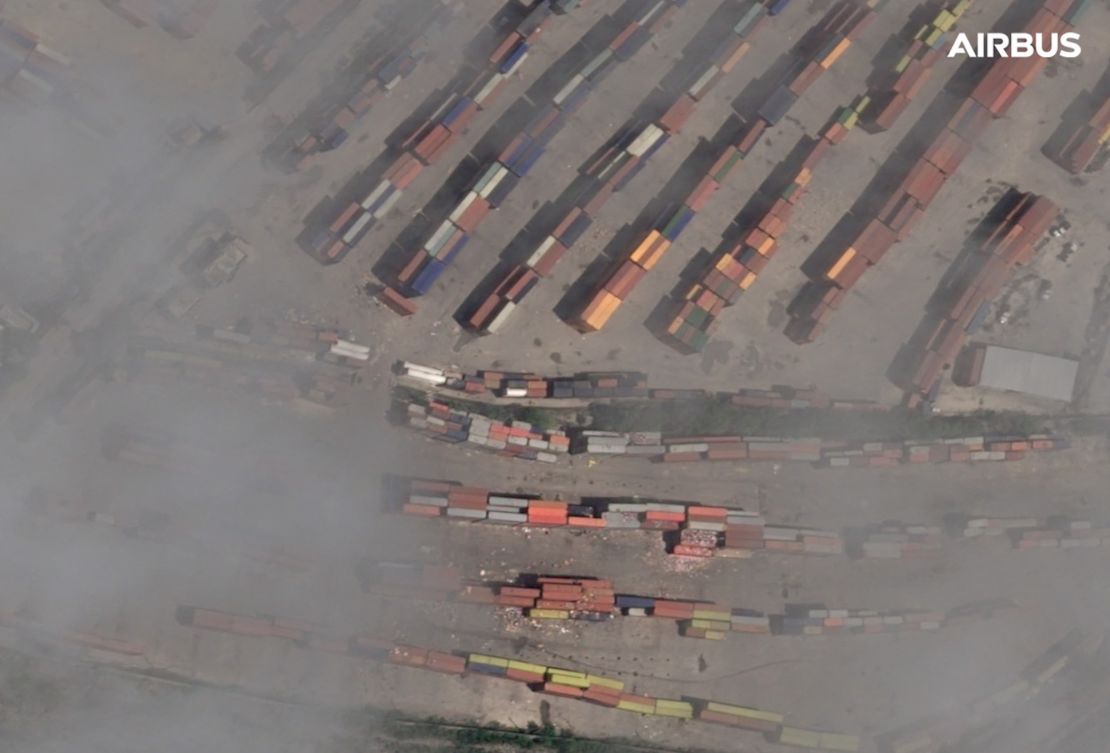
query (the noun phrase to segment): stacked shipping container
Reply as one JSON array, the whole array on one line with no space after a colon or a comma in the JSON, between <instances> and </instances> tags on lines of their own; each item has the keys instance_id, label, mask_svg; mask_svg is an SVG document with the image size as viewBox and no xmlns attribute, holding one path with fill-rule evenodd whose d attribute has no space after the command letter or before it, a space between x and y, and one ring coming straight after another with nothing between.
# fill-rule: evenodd
<instances>
[{"instance_id":1,"label":"stacked shipping container","mask_svg":"<svg viewBox=\"0 0 1110 753\"><path fill-rule=\"evenodd\" d=\"M622 62L628 60L648 42L685 0L659 0L611 40L610 44L572 74L549 103L537 108L529 125L510 142L495 161L486 165L478 171L469 191L432 233L422 248L413 252L397 277L403 296L413 297L425 294L451 262L465 240L490 213L504 202L520 181L526 177L544 153L547 145L560 131L567 121L587 100L596 85ZM473 314L489 328L496 329L539 279L534 269L526 269L504 279L495 292L499 306L482 306ZM559 237L567 240L578 237L589 224L588 217L573 221L560 229ZM456 238L463 239L454 246Z\"/></svg>"},{"instance_id":2,"label":"stacked shipping container","mask_svg":"<svg viewBox=\"0 0 1110 753\"><path fill-rule=\"evenodd\" d=\"M408 425L438 440L453 443L464 442L487 448L509 457L553 463L558 459L557 453L568 453L571 441L564 432L538 430L525 421L497 422L477 413L455 411L445 404L434 400L425 405L410 403L406 407Z\"/></svg>"},{"instance_id":3,"label":"stacked shipping container","mask_svg":"<svg viewBox=\"0 0 1110 753\"><path fill-rule=\"evenodd\" d=\"M758 111L758 118L741 130L735 143L726 148L707 173L678 208L665 214L645 237L634 243L627 257L620 260L572 317L572 324L586 333L600 330L636 285L666 252L718 188L729 172L749 154L766 128L777 123L810 85L839 59L875 15L870 7L858 5L852 0L843 0L830 10L816 27L823 40L811 59L793 70ZM708 335L700 327L706 317L715 315L725 303L725 298L717 295L703 285L697 283L687 297L688 305L671 319L666 329L669 336L693 350L700 349ZM754 280L754 275L743 276L738 271L735 278L728 278L738 293ZM771 215L767 222L772 229L785 224L785 220Z\"/></svg>"},{"instance_id":4,"label":"stacked shipping container","mask_svg":"<svg viewBox=\"0 0 1110 753\"><path fill-rule=\"evenodd\" d=\"M863 114L864 121L875 130L885 130L890 128L928 81L932 68L943 55L948 38L959 20L971 5L972 0L958 0L942 7L928 23L913 29L906 52L886 75L882 84L869 92L871 104Z\"/></svg>"},{"instance_id":5,"label":"stacked shipping container","mask_svg":"<svg viewBox=\"0 0 1110 753\"><path fill-rule=\"evenodd\" d=\"M1101 98L1095 100L1092 114L1086 121L1082 121L1063 139L1058 148L1046 152L1062 167L1070 173L1078 175L1088 170L1105 150L1110 138L1110 97L1105 94ZM1110 83L1103 86L1110 87Z\"/></svg>"},{"instance_id":6,"label":"stacked shipping container","mask_svg":"<svg viewBox=\"0 0 1110 753\"><path fill-rule=\"evenodd\" d=\"M581 173L594 181L576 204L541 242L528 260L509 269L495 288L467 318L464 324L473 331L495 333L539 278L548 276L560 258L576 243L611 196L625 187L672 135L678 133L704 97L721 77L733 69L750 47L750 40L766 18L766 6L751 0L732 30L734 34L713 55L714 62L691 79L689 86L655 122L636 125L611 140L601 155L581 168ZM578 313L579 318L600 325L616 310L621 300L666 250L671 241L660 232L638 247L584 307ZM675 237L693 215L681 212L665 225L668 233ZM706 184L695 204L700 206L714 190ZM527 289L514 289L514 280L530 279Z\"/></svg>"},{"instance_id":7,"label":"stacked shipping container","mask_svg":"<svg viewBox=\"0 0 1110 753\"><path fill-rule=\"evenodd\" d=\"M907 404L911 407L935 397L944 373L953 366L968 337L977 331L988 315L991 302L1009 282L1016 269L1032 262L1037 243L1058 216L1060 210L1051 200L1030 193L1005 195L990 217L994 224L976 244L972 253L963 255L948 278L952 282L939 292L940 308L925 320L910 345L914 350L906 355L904 386L907 390Z\"/></svg>"},{"instance_id":8,"label":"stacked shipping container","mask_svg":"<svg viewBox=\"0 0 1110 753\"><path fill-rule=\"evenodd\" d=\"M402 153L386 170L362 201L348 203L327 226L315 233L309 244L310 253L323 264L338 263L397 202L403 193L425 168L437 162L458 139L481 110L490 105L527 58L532 45L555 13L548 2L540 2L501 42L489 57L489 66L462 91L449 94L429 119L401 143ZM402 284L414 290L427 290L438 276L436 269L460 251L469 238L469 230L458 229L477 223L492 206L488 195L475 202L472 197L448 222L455 230L441 228L429 239L421 253L414 255L398 275ZM399 303L393 307L401 313L411 306ZM392 298L405 299L394 289ZM420 272L432 262L431 271Z\"/></svg>"},{"instance_id":9,"label":"stacked shipping container","mask_svg":"<svg viewBox=\"0 0 1110 753\"><path fill-rule=\"evenodd\" d=\"M784 332L797 344L812 342L822 331L831 313L868 268L877 263L894 244L908 236L949 176L954 174L974 143L993 119L1004 116L1027 85L1032 83L1047 63L1046 57L1002 58L994 60L966 100L906 175L876 216L868 220L855 235L855 239L810 282L804 287L788 309L792 317ZM1086 5L1086 0L1049 0L1038 9L1022 31L1035 34L1063 33L1069 31Z\"/></svg>"},{"instance_id":10,"label":"stacked shipping container","mask_svg":"<svg viewBox=\"0 0 1110 753\"><path fill-rule=\"evenodd\" d=\"M70 63L69 59L43 44L37 35L10 21L0 21L0 86L11 92L32 100L44 100L52 95L57 84L57 79Z\"/></svg>"},{"instance_id":11,"label":"stacked shipping container","mask_svg":"<svg viewBox=\"0 0 1110 753\"><path fill-rule=\"evenodd\" d=\"M414 72L433 44L431 37L449 25L462 5L462 0L440 0L429 5L426 14L405 26L419 30L415 38L383 55L374 51L375 60L358 59L345 70L345 91L349 93L345 100L330 107L327 112L310 131L298 139L290 152L285 157L286 166L299 171L310 165L315 154L334 149L346 142L350 128L364 117L376 103L388 95L406 78ZM401 34L400 29L390 29L392 35Z\"/></svg>"},{"instance_id":12,"label":"stacked shipping container","mask_svg":"<svg viewBox=\"0 0 1110 753\"><path fill-rule=\"evenodd\" d=\"M624 398L678 401L694 398L727 397L733 405L752 408L767 408L789 410L825 410L874 413L890 411L890 406L875 401L835 399L813 388L796 388L778 384L769 389L741 388L735 393L711 393L705 390L648 388L646 375L639 372L581 372L565 377L551 377L529 372L512 372L484 370L471 374L452 368L442 369L405 361L398 364L398 374L423 386L439 387L475 395L490 395L501 398L554 399L601 399Z\"/></svg>"},{"instance_id":13,"label":"stacked shipping container","mask_svg":"<svg viewBox=\"0 0 1110 753\"><path fill-rule=\"evenodd\" d=\"M802 138L807 150L796 171L776 195L757 197L756 201L763 207L759 215L730 232L703 272L671 306L671 315L660 330L663 340L685 354L700 351L714 330L722 310L736 302L765 269L778 247L778 238L785 230L817 167L834 145L839 144L866 114L874 110L875 98L887 96L880 92L858 98L851 105L839 108L816 139ZM950 10L942 10L932 23L918 30L903 57L896 66L897 78L892 85L905 102L923 86L929 69L939 55L946 34L971 0L962 0ZM822 60L812 61L797 71L788 88L797 95L804 91L827 66L823 63L838 47L833 47ZM864 267L855 249L840 260L835 274L849 276ZM881 229L876 226L856 243L869 252L877 244L883 242ZM814 305L833 308L839 304L841 292L837 289ZM757 120L750 138L753 145L767 123ZM884 108L884 121L888 124L896 115Z\"/></svg>"}]
</instances>

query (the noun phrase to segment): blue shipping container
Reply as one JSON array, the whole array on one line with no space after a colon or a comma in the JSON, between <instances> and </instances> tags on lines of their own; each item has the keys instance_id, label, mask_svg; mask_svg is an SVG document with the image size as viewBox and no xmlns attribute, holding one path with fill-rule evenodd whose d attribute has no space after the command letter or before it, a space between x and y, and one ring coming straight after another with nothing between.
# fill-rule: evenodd
<instances>
[{"instance_id":1,"label":"blue shipping container","mask_svg":"<svg viewBox=\"0 0 1110 753\"><path fill-rule=\"evenodd\" d=\"M427 293L442 274L446 267L444 264L435 259L431 259L428 263L415 277L410 284L410 289L418 295L423 295Z\"/></svg>"}]
</instances>

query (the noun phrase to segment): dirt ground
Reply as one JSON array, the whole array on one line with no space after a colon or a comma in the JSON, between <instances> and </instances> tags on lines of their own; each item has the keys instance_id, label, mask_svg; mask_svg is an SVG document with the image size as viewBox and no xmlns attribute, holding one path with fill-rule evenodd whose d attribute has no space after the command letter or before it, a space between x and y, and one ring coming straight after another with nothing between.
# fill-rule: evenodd
<instances>
[{"instance_id":1,"label":"dirt ground","mask_svg":"<svg viewBox=\"0 0 1110 753\"><path fill-rule=\"evenodd\" d=\"M652 533L532 531L400 518L383 510L385 474L446 478L488 487L577 496L639 495L712 502L761 511L770 522L837 528L892 519L936 525L947 511L1006 516L1061 514L1106 521L1106 443L1096 439L1064 452L994 466L824 470L767 464L668 467L618 458L543 466L435 443L386 423L391 366L397 360L566 374L584 370L638 369L658 385L720 389L812 384L832 395L896 402L900 393L884 376L898 348L916 328L935 285L1003 185L1045 194L1064 207L1073 230L1049 242L1023 282L1008 293L1017 314L978 338L1003 345L1101 361L1087 328L1107 261L1106 172L1073 179L1039 153L1065 106L1102 76L1104 60L1095 54L1051 67L983 138L910 237L862 279L818 342L799 349L783 337L784 307L804 280L799 266L851 205L961 62L945 59L896 127L880 136L855 131L820 168L772 266L723 320L703 355L681 356L657 342L643 322L699 248L713 249L733 216L797 142L860 92L879 51L918 3L892 0L846 57L810 90L715 197L603 332L583 337L551 311L578 277L653 200L692 150L726 121L737 98L818 20L828 4L795 2L768 23L741 64L719 83L688 124L627 187L497 337L464 335L452 314L541 206L561 195L581 166L674 68L697 58L696 41L715 12L738 15L741 2L689 2L645 49L609 77L550 146L540 166L484 226L413 318L399 320L365 294L375 265L459 163L548 68L621 3L595 0L553 22L500 99L341 264L323 268L296 246L307 214L377 158L389 136L458 72L458 55L489 24L521 14L514 2L468 1L427 61L355 127L348 142L300 174L285 174L260 159L277 132L317 95L350 50L378 26L385 1L364 0L258 105L243 102L252 75L234 52L260 18L251 4L224 4L196 39L179 41L156 28L135 29L97 2L9 0L4 11L75 61L67 76L82 110L15 110L10 127L28 141L0 140L4 160L42 161L68 178L46 210L15 189L0 216L13 225L20 263L0 281L0 293L51 312L23 377L0 398L0 461L7 483L0 523L13 533L0 545L0 613L140 644L146 665L261 696L332 706L370 704L423 714L523 725L539 719L542 698L522 686L479 677L459 679L317 652L284 641L191 630L173 621L178 604L311 620L345 635L364 633L442 648L509 654L622 677L637 691L669 697L706 697L785 712L790 724L870 735L955 706L1010 683L1028 661L1074 626L1097 632L1107 623L1107 586L1092 574L1110 563L1104 550L1011 551L1003 541L952 542L938 559L879 562L776 556L675 568ZM933 633L797 638L732 635L722 643L681 638L670 623L627 618L599 625L533 625L485 607L407 601L363 594L354 567L361 558L454 563L469 577L508 578L525 571L611 577L620 591L703 599L773 611L789 600L871 609L948 608L989 597L1013 599L1015 608ZM337 325L374 350L370 361L330 415L311 415L239 389L161 379L112 379L126 349L146 336L192 348L194 324L224 327L268 317ZM208 291L183 321L166 322L152 304L180 279L181 240L203 214L215 208L255 250L230 283ZM755 736L547 698L552 722L586 735L616 735L673 746L754 751L778 749ZM169 467L135 465L100 454L102 432L110 424L158 431L173 438ZM119 520L158 512L166 525L131 536L110 524L27 513L22 500L35 487ZM185 152L167 147L163 134L174 119L197 112L223 129L226 138ZM956 410L984 406L1058 412L1068 408L946 385L939 406ZM49 217L107 191L114 209L77 236L59 239ZM1107 49L1110 10L1092 6L1083 31L1084 50ZM960 24L968 33L990 29L1008 4L981 0ZM1110 377L1096 362L1087 409L1110 411ZM336 720L298 711L317 721L298 743L327 737ZM1053 282L1048 301L1028 293L1040 279ZM257 736L268 715L241 710ZM172 721L166 735L191 735L185 721ZM218 700L181 716L218 714ZM1058 257L1065 241L1079 244L1066 263Z\"/></svg>"}]
</instances>

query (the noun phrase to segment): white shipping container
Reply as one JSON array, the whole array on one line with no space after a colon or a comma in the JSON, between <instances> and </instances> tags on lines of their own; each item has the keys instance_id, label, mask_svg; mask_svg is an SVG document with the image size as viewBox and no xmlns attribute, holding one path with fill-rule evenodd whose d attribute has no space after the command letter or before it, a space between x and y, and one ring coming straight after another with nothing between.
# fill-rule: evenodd
<instances>
[{"instance_id":1,"label":"white shipping container","mask_svg":"<svg viewBox=\"0 0 1110 753\"><path fill-rule=\"evenodd\" d=\"M635 157L640 157L650 149L665 133L657 126L653 124L649 124L629 145L625 150L631 155Z\"/></svg>"}]
</instances>

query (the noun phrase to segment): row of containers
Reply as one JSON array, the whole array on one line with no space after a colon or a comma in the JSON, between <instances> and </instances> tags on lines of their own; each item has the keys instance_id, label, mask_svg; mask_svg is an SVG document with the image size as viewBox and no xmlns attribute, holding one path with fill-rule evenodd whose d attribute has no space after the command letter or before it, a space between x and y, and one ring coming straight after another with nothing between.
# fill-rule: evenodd
<instances>
[{"instance_id":1,"label":"row of containers","mask_svg":"<svg viewBox=\"0 0 1110 753\"><path fill-rule=\"evenodd\" d=\"M689 697L673 700L628 693L625 680L520 659L468 652L447 652L365 636L341 637L322 625L307 621L268 616L246 616L213 609L182 605L175 610L176 621L184 627L250 637L289 640L301 647L459 676L471 673L529 684L534 690L627 711L683 720L697 720L762 733L779 744L812 749L856 751L865 746L883 753L939 753L956 744L962 736L997 720L1003 714L1015 711L1056 682L1067 678L1092 652L1089 638L1073 630L1025 665L1017 680L948 712L928 717L869 739L784 725L787 715L753 707ZM59 636L63 640L98 651L132 657L147 654L144 645L82 632L69 632ZM0 613L0 625L39 635L51 632L43 625L6 613Z\"/></svg>"},{"instance_id":2,"label":"row of containers","mask_svg":"<svg viewBox=\"0 0 1110 753\"><path fill-rule=\"evenodd\" d=\"M554 94L549 102L537 105L527 126L504 147L497 159L479 168L462 198L423 242L423 246L410 254L396 276L397 287L382 293L384 303L405 297L406 306L390 306L407 314L415 311L415 303L409 299L427 294L481 223L508 198L511 193L530 173L544 154L547 146L585 102L602 80L612 73L620 63L628 61L646 45L685 1L661 0L644 10L637 8L638 16L612 37L609 44L583 63ZM538 278L534 274L520 276L502 286L502 292L510 298L523 296ZM571 222L562 232L578 237L590 222Z\"/></svg>"},{"instance_id":3,"label":"row of containers","mask_svg":"<svg viewBox=\"0 0 1110 753\"><path fill-rule=\"evenodd\" d=\"M939 9L930 21L919 26L907 28L908 46L902 57L884 74L880 85L873 88L869 93L870 104L862 115L864 125L870 130L881 131L889 129L921 90L929 79L933 67L944 55L955 26L972 4L972 0L959 0Z\"/></svg>"},{"instance_id":4,"label":"row of containers","mask_svg":"<svg viewBox=\"0 0 1110 753\"><path fill-rule=\"evenodd\" d=\"M478 413L457 411L438 401L430 401L427 405L408 403L405 407L407 425L434 439L451 443L466 443L484 448L509 457L549 463L557 462L560 454L569 453L571 441L565 432L539 428L526 421L514 420L507 422L494 421Z\"/></svg>"},{"instance_id":5,"label":"row of containers","mask_svg":"<svg viewBox=\"0 0 1110 753\"><path fill-rule=\"evenodd\" d=\"M1080 634L1072 632L1053 644L1022 669L1018 679L999 689L972 700L956 712L926 719L901 729L864 740L856 736L787 726L785 714L687 696L674 700L629 693L623 680L488 654L467 654L460 670L460 656L412 646L395 646L387 659L396 664L452 674L477 674L527 683L537 692L642 714L708 722L763 733L769 742L800 748L837 751L858 751L864 746L885 753L938 753L959 741L961 736L998 720L1004 714L1015 711L1080 665L1089 650Z\"/></svg>"},{"instance_id":6,"label":"row of containers","mask_svg":"<svg viewBox=\"0 0 1110 753\"><path fill-rule=\"evenodd\" d=\"M579 168L587 182L571 207L540 242L525 261L510 266L500 277L492 289L460 322L469 330L481 333L496 333L540 280L550 275L558 261L580 240L612 196L626 187L671 138L680 132L699 104L722 78L733 70L750 49L751 40L769 16L779 11L783 3L768 5L752 0L740 9L731 33L708 57L713 62L699 67L686 79L687 83L657 120L626 125L592 158ZM638 255L610 285L620 296L608 295L592 310L591 318L611 315L619 301L658 260L666 248L660 244ZM676 217L668 230L675 238L690 217Z\"/></svg>"},{"instance_id":7,"label":"row of containers","mask_svg":"<svg viewBox=\"0 0 1110 753\"><path fill-rule=\"evenodd\" d=\"M855 223L861 227L846 248L824 264L789 305L790 320L784 332L797 344L811 343L823 331L831 315L868 268L878 263L895 244L908 236L949 177L954 175L976 141L994 119L1004 116L1024 89L1033 82L1048 62L1046 58L1035 56L1027 58L1001 58L993 61L971 92L906 174L874 217ZM1026 33L1045 35L1070 31L1088 0L1049 0L1040 6L1033 17L1023 28Z\"/></svg>"},{"instance_id":8,"label":"row of containers","mask_svg":"<svg viewBox=\"0 0 1110 753\"><path fill-rule=\"evenodd\" d=\"M1107 145L1110 141L1110 97L1105 93L1110 87L1110 79L1102 84L1103 93L1101 97L1091 95L1090 117L1085 120L1079 120L1074 128L1066 128L1063 136L1058 143L1046 145L1045 153L1071 174L1078 175L1103 164Z\"/></svg>"},{"instance_id":9,"label":"row of containers","mask_svg":"<svg viewBox=\"0 0 1110 753\"><path fill-rule=\"evenodd\" d=\"M305 647L365 658L457 676L480 675L520 682L543 694L586 701L602 706L640 714L686 720L697 720L764 733L768 740L785 745L835 751L858 751L861 741L855 736L785 726L785 715L756 708L693 698L667 699L631 692L621 679L513 658L470 652L448 652L366 637L340 638L316 624L271 617L246 616L191 606L179 606L176 611L177 622L187 627L251 637L268 637L290 640Z\"/></svg>"},{"instance_id":10,"label":"row of containers","mask_svg":"<svg viewBox=\"0 0 1110 753\"><path fill-rule=\"evenodd\" d=\"M179 39L189 39L200 33L207 24L210 17L217 7L215 0L100 0L104 5L137 28L156 25ZM302 5L320 4L308 0L301 0Z\"/></svg>"},{"instance_id":11,"label":"row of containers","mask_svg":"<svg viewBox=\"0 0 1110 753\"><path fill-rule=\"evenodd\" d=\"M1059 208L1045 197L1010 190L999 202L969 243L968 252L961 255L953 265L933 300L932 310L899 356L897 372L902 386L907 392L907 406L911 408L935 401L945 373L952 369L968 338L979 330L989 315L991 303L1012 279L1017 269L1028 265L1034 258L1038 242L1058 217Z\"/></svg>"},{"instance_id":12,"label":"row of containers","mask_svg":"<svg viewBox=\"0 0 1110 753\"><path fill-rule=\"evenodd\" d=\"M875 401L833 398L815 389L777 385L768 389L742 388L733 393L715 393L698 389L649 388L647 375L633 371L579 372L571 376L546 376L531 372L516 372L496 370L480 370L472 374L453 368L443 369L401 360L395 366L395 372L421 386L501 398L526 398L532 400L583 400L625 398L675 401L710 398L728 398L732 404L743 407L791 410L829 410L873 413L889 411L889 406Z\"/></svg>"},{"instance_id":13,"label":"row of containers","mask_svg":"<svg viewBox=\"0 0 1110 753\"><path fill-rule=\"evenodd\" d=\"M632 291L669 249L718 189L729 173L749 155L766 129L779 123L808 87L840 59L875 16L874 8L847 0L843 0L830 10L816 28L816 49L808 60L799 62L757 111L757 117L739 132L735 143L728 145L679 207L665 212L649 232L632 243L628 252L604 277L571 316L571 324L586 333L601 330ZM672 317L671 324L665 327L670 338L694 350L700 349L709 335L682 317ZM721 286L732 286L739 292L751 284L755 275L747 276L738 272ZM700 296L700 289L691 293L694 299Z\"/></svg>"},{"instance_id":14,"label":"row of containers","mask_svg":"<svg viewBox=\"0 0 1110 753\"><path fill-rule=\"evenodd\" d=\"M0 24L0 87L19 96L35 101L45 100L53 94L58 83L58 78L70 65L69 59L42 43L36 34L11 21L3 20Z\"/></svg>"},{"instance_id":15,"label":"row of containers","mask_svg":"<svg viewBox=\"0 0 1110 753\"><path fill-rule=\"evenodd\" d=\"M361 200L344 203L328 225L311 231L307 250L322 264L338 263L398 202L405 191L427 167L437 163L461 137L481 111L489 107L528 58L535 40L556 14L556 5L542 1L510 31L506 34L487 60L488 64L464 87L447 95L429 118L408 135L400 144L400 154L373 183L373 187ZM449 237L437 238L435 259L452 258L467 243L469 230ZM487 195L477 205L472 202L452 218L465 226L477 225L483 206L487 212L491 208ZM404 297L392 290L381 299L399 313L412 313ZM398 72L408 66L402 57L398 64ZM415 266L410 272L410 281L416 272Z\"/></svg>"},{"instance_id":16,"label":"row of containers","mask_svg":"<svg viewBox=\"0 0 1110 753\"><path fill-rule=\"evenodd\" d=\"M895 66L895 78L836 110L815 139L804 135L795 151L799 156L780 166L778 179L756 195L749 204L755 213L742 211L704 267L688 285L683 285L666 307L667 313L658 333L662 340L683 354L700 352L717 326L723 310L737 302L769 264L820 163L827 157L832 147L842 142L859 123L869 124L874 131L889 127L926 81L932 66L941 55L947 37L970 2L962 0L954 5L939 10L931 22L915 29L911 26L903 33L906 52ZM829 61L821 57L797 72L787 88L796 94L812 83L811 70L818 70ZM744 145L752 147L769 123L766 119L755 122ZM731 155L726 153L715 168L724 165ZM860 242L873 243L870 237Z\"/></svg>"},{"instance_id":17,"label":"row of containers","mask_svg":"<svg viewBox=\"0 0 1110 753\"><path fill-rule=\"evenodd\" d=\"M246 346L260 346L264 348L307 352L312 354L319 360L356 369L364 366L369 359L370 350L369 346L357 343L349 331L331 326L320 326L274 318L265 318L251 325L248 331L230 328L219 328L202 325L195 326L195 334L199 338Z\"/></svg>"},{"instance_id":18,"label":"row of containers","mask_svg":"<svg viewBox=\"0 0 1110 753\"><path fill-rule=\"evenodd\" d=\"M618 530L647 530L660 532L670 552L678 557L711 557L748 558L758 552L839 556L869 559L906 559L940 556L946 535L955 540L1007 535L1015 548L1053 547L1070 548L1100 545L1110 537L1110 529L1058 515L1041 522L1035 518L947 515L943 527L891 521L839 531L782 525L768 525L763 516L747 510L686 502L630 498L587 498L574 501L548 499L524 493L500 493L451 481L401 478L394 503L402 514L424 518L442 518L514 526ZM1055 542L1033 545L1030 541Z\"/></svg>"},{"instance_id":19,"label":"row of containers","mask_svg":"<svg viewBox=\"0 0 1110 753\"><path fill-rule=\"evenodd\" d=\"M923 440L852 442L806 438L730 435L670 436L656 431L626 432L586 430L567 431L541 428L522 420L497 421L478 412L452 408L448 403L432 399L425 402L402 402L395 406L407 425L433 439L454 443L467 443L522 459L556 463L560 454L570 453L603 456L625 456L665 463L730 462L805 462L819 468L878 467L955 462L968 463L1024 460L1028 454L1066 449L1071 445L1067 438L1045 434L963 437L929 441Z\"/></svg>"},{"instance_id":20,"label":"row of containers","mask_svg":"<svg viewBox=\"0 0 1110 753\"><path fill-rule=\"evenodd\" d=\"M350 94L341 101L332 103L310 128L294 142L290 151L283 156L283 167L299 172L311 165L316 154L334 150L348 141L350 129L365 117L373 106L391 93L400 83L413 74L435 44L434 37L449 27L463 6L463 0L437 0L428 4L424 15L411 26L420 31L415 37L383 54L375 49L372 60L361 59L352 62L343 74L344 90ZM547 6L544 2L533 12L541 16L546 13Z\"/></svg>"},{"instance_id":21,"label":"row of containers","mask_svg":"<svg viewBox=\"0 0 1110 753\"><path fill-rule=\"evenodd\" d=\"M838 609L819 603L786 605L782 613L768 614L758 610L725 606L710 602L616 593L611 581L593 578L554 576L522 577L512 583L466 582L459 576L457 588L441 589L443 576L424 577L422 565L383 562L376 570L381 573L380 580L367 584L370 593L488 605L512 610L534 620L599 622L622 617L653 617L675 622L681 636L721 641L730 633L783 636L804 636L846 634L872 634L938 630L949 621L949 614L917 609L900 610ZM952 619L972 616L971 610L953 610ZM434 588L422 589L425 582L434 584ZM436 573L442 573L443 568L435 567Z\"/></svg>"}]
</instances>

